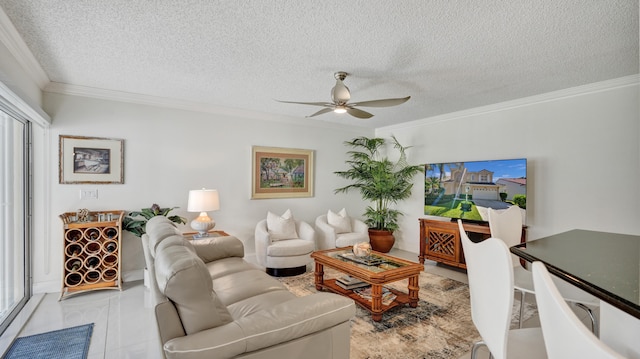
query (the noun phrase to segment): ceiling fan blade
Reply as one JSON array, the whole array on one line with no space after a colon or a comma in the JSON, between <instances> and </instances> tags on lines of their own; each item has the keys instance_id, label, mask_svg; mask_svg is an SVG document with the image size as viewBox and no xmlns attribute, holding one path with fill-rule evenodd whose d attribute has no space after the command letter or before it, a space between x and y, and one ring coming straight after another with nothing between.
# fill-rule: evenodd
<instances>
[{"instance_id":1,"label":"ceiling fan blade","mask_svg":"<svg viewBox=\"0 0 640 359\"><path fill-rule=\"evenodd\" d=\"M301 104L306 105L320 106L329 107L333 107L334 105L335 104L324 102L298 102L290 101L274 100L283 103Z\"/></svg>"},{"instance_id":2,"label":"ceiling fan blade","mask_svg":"<svg viewBox=\"0 0 640 359\"><path fill-rule=\"evenodd\" d=\"M346 107L346 109L347 113L355 117L363 119L367 119L373 117L373 114L367 112L362 110L350 107Z\"/></svg>"},{"instance_id":3,"label":"ceiling fan blade","mask_svg":"<svg viewBox=\"0 0 640 359\"><path fill-rule=\"evenodd\" d=\"M320 115L326 113L331 112L334 110L331 108L325 108L318 111L311 115L305 117L312 117Z\"/></svg>"},{"instance_id":4,"label":"ceiling fan blade","mask_svg":"<svg viewBox=\"0 0 640 359\"><path fill-rule=\"evenodd\" d=\"M385 99L366 101L355 103L348 104L351 106L372 107L386 107L399 105L409 100L410 96L402 98L397 98Z\"/></svg>"}]
</instances>

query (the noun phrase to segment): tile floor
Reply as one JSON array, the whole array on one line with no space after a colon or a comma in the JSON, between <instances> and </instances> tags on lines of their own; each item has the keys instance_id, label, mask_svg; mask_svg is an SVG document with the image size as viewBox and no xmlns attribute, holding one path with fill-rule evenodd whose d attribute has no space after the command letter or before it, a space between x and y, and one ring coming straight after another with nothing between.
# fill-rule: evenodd
<instances>
[{"instance_id":1,"label":"tile floor","mask_svg":"<svg viewBox=\"0 0 640 359\"><path fill-rule=\"evenodd\" d=\"M155 324L151 302L151 296L149 290L145 289L142 281L124 283L124 291L110 290L101 290L68 297L58 302L59 293L50 293L33 299L41 301L18 335L25 336L95 322L89 350L89 359L115 358L162 358L160 343Z\"/></svg>"},{"instance_id":2,"label":"tile floor","mask_svg":"<svg viewBox=\"0 0 640 359\"><path fill-rule=\"evenodd\" d=\"M27 306L34 310L29 318L28 309L15 320L13 325L0 337L0 355L9 347L12 335L25 336L88 323L95 323L89 351L89 359L116 358L120 359L135 358L162 358L160 342L155 325L150 293L140 280L135 282L125 282L123 291L103 290L68 297L62 301L58 301L59 292L35 296ZM467 283L466 272L426 261L424 270ZM390 254L417 262L417 254L394 249ZM481 358L488 357L488 351L481 349ZM460 359L470 358L468 353ZM526 323L530 326L538 323ZM20 330L20 322L24 324Z\"/></svg>"}]
</instances>

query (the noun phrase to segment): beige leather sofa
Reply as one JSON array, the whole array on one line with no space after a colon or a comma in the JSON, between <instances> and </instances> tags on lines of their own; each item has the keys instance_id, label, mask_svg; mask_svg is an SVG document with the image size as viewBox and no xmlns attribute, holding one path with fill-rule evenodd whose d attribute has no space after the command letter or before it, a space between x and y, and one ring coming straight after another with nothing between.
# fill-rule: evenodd
<instances>
[{"instance_id":1,"label":"beige leather sofa","mask_svg":"<svg viewBox=\"0 0 640 359\"><path fill-rule=\"evenodd\" d=\"M216 237L195 241L185 240L176 230L172 222L161 215L148 220L143 242L155 307L157 325L166 358L306 358L348 358L350 343L350 320L355 314L354 302L350 299L330 293L318 293L303 297L297 297L291 293L277 280L245 261L243 243L234 237Z\"/></svg>"}]
</instances>

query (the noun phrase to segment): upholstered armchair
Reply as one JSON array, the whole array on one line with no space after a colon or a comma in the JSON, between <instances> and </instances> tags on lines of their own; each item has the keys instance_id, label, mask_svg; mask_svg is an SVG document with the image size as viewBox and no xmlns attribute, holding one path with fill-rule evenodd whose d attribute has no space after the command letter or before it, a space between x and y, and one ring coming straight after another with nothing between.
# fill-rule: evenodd
<instances>
[{"instance_id":1,"label":"upholstered armchair","mask_svg":"<svg viewBox=\"0 0 640 359\"><path fill-rule=\"evenodd\" d=\"M362 242L369 242L368 230L368 226L360 220L348 216L344 208L340 212L336 213L329 210L327 214L320 215L316 219L315 224L318 235L318 241L317 246L319 250L350 246Z\"/></svg>"},{"instance_id":2,"label":"upholstered armchair","mask_svg":"<svg viewBox=\"0 0 640 359\"><path fill-rule=\"evenodd\" d=\"M312 262L310 255L316 248L314 228L306 222L294 219L291 213L288 209L281 217L268 211L267 219L262 220L256 225L255 234L255 245L257 261L260 265L265 267L268 274L274 276L290 276L305 273L307 265Z\"/></svg>"}]
</instances>

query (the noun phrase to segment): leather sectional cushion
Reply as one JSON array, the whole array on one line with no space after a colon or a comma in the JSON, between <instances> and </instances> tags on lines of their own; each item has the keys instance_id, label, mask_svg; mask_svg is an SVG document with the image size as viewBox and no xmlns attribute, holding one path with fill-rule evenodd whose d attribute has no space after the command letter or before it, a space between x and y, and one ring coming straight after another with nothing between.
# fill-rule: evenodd
<instances>
[{"instance_id":1,"label":"leather sectional cushion","mask_svg":"<svg viewBox=\"0 0 640 359\"><path fill-rule=\"evenodd\" d=\"M212 237L190 241L198 256L205 262L211 262L222 258L233 257L238 257L242 258L244 255L244 247L242 242L234 236L224 236L220 237Z\"/></svg>"},{"instance_id":2,"label":"leather sectional cushion","mask_svg":"<svg viewBox=\"0 0 640 359\"><path fill-rule=\"evenodd\" d=\"M156 279L160 290L173 302L180 317L182 324L187 335L232 322L233 320L225 305L223 305L214 291L209 273L203 261L184 245L171 245L158 252L155 260L156 268Z\"/></svg>"},{"instance_id":3,"label":"leather sectional cushion","mask_svg":"<svg viewBox=\"0 0 640 359\"><path fill-rule=\"evenodd\" d=\"M211 277L211 279L215 281L216 279L227 275L233 273L250 270L254 270L257 268L251 264L247 262L242 258L236 257L226 258L217 260L212 262L205 263Z\"/></svg>"},{"instance_id":4,"label":"leather sectional cushion","mask_svg":"<svg viewBox=\"0 0 640 359\"><path fill-rule=\"evenodd\" d=\"M288 291L284 285L279 281L271 277L265 275L263 271L256 269L233 273L217 278L212 282L214 291L218 294L222 303L227 306L240 301L254 296L273 291Z\"/></svg>"},{"instance_id":5,"label":"leather sectional cushion","mask_svg":"<svg viewBox=\"0 0 640 359\"><path fill-rule=\"evenodd\" d=\"M279 291L272 291L264 293L238 301L228 306L227 308L231 314L234 320L251 315L262 310L268 310L273 307L273 306L296 298L295 295L288 291Z\"/></svg>"},{"instance_id":6,"label":"leather sectional cushion","mask_svg":"<svg viewBox=\"0 0 640 359\"><path fill-rule=\"evenodd\" d=\"M169 237L176 235L180 233L173 223L167 220L167 218L163 216L158 216L150 218L145 227L149 238L149 248L151 255L155 257L158 245L164 240Z\"/></svg>"}]
</instances>

